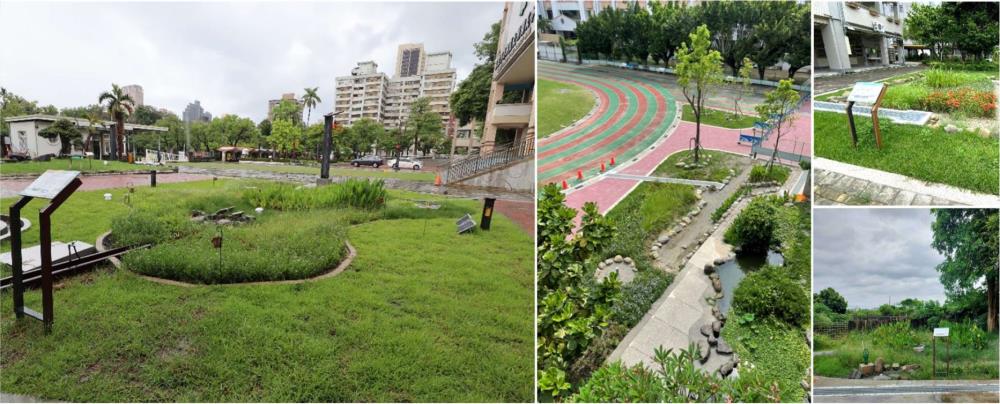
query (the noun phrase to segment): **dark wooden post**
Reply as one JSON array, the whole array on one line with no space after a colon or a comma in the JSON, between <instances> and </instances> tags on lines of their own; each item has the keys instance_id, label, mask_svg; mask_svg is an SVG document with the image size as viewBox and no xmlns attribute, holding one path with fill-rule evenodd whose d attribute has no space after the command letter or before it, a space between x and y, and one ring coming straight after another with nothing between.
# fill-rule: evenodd
<instances>
[{"instance_id":1,"label":"dark wooden post","mask_svg":"<svg viewBox=\"0 0 1000 404\"><path fill-rule=\"evenodd\" d=\"M11 233L12 278L13 300L14 311L16 318L22 318L24 315L24 302L23 267L21 250L22 246L21 235L21 219L20 210L34 197L24 196L12 205L9 210Z\"/></svg>"}]
</instances>

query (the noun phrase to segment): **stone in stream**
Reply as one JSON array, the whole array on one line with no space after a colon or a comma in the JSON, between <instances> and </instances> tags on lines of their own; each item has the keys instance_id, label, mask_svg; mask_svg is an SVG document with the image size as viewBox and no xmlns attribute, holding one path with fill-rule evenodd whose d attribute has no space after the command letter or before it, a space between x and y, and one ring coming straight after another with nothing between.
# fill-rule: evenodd
<instances>
[{"instance_id":1,"label":"stone in stream","mask_svg":"<svg viewBox=\"0 0 1000 404\"><path fill-rule=\"evenodd\" d=\"M699 356L699 362L703 364L706 363L709 358L711 351L709 346L707 342L702 340L697 342L697 348Z\"/></svg>"},{"instance_id":2,"label":"stone in stream","mask_svg":"<svg viewBox=\"0 0 1000 404\"><path fill-rule=\"evenodd\" d=\"M725 341L721 340L719 340L716 347L716 352L722 355L729 355L733 354L733 350L732 349Z\"/></svg>"},{"instance_id":3,"label":"stone in stream","mask_svg":"<svg viewBox=\"0 0 1000 404\"><path fill-rule=\"evenodd\" d=\"M728 361L719 368L719 372L723 378L725 378L729 376L733 371L735 369L736 365L733 361Z\"/></svg>"},{"instance_id":4,"label":"stone in stream","mask_svg":"<svg viewBox=\"0 0 1000 404\"><path fill-rule=\"evenodd\" d=\"M599 269L603 269L607 266L606 265L603 261L598 264Z\"/></svg>"},{"instance_id":5,"label":"stone in stream","mask_svg":"<svg viewBox=\"0 0 1000 404\"><path fill-rule=\"evenodd\" d=\"M657 252L653 252L652 255L653 258L655 259L659 259L659 253Z\"/></svg>"},{"instance_id":6,"label":"stone in stream","mask_svg":"<svg viewBox=\"0 0 1000 404\"><path fill-rule=\"evenodd\" d=\"M656 251L660 249L660 245L656 244L655 243L652 247L652 251Z\"/></svg>"},{"instance_id":7,"label":"stone in stream","mask_svg":"<svg viewBox=\"0 0 1000 404\"><path fill-rule=\"evenodd\" d=\"M712 324L712 329L714 336L718 337L721 331L722 325L723 324L719 321L714 321Z\"/></svg>"},{"instance_id":8,"label":"stone in stream","mask_svg":"<svg viewBox=\"0 0 1000 404\"><path fill-rule=\"evenodd\" d=\"M724 264L726 261L722 258L716 258L713 262L714 265L717 266Z\"/></svg>"},{"instance_id":9,"label":"stone in stream","mask_svg":"<svg viewBox=\"0 0 1000 404\"><path fill-rule=\"evenodd\" d=\"M634 265L633 259L630 257L625 257L624 259L624 263L631 266Z\"/></svg>"},{"instance_id":10,"label":"stone in stream","mask_svg":"<svg viewBox=\"0 0 1000 404\"><path fill-rule=\"evenodd\" d=\"M707 337L711 337L712 335L712 325L707 323L701 326L700 329L701 334Z\"/></svg>"},{"instance_id":11,"label":"stone in stream","mask_svg":"<svg viewBox=\"0 0 1000 404\"><path fill-rule=\"evenodd\" d=\"M712 311L713 317L714 317L718 319L720 316L721 312L718 307L712 307Z\"/></svg>"},{"instance_id":12,"label":"stone in stream","mask_svg":"<svg viewBox=\"0 0 1000 404\"><path fill-rule=\"evenodd\" d=\"M704 272L706 275L710 275L714 273L715 272L715 268L713 264L707 263L704 267Z\"/></svg>"},{"instance_id":13,"label":"stone in stream","mask_svg":"<svg viewBox=\"0 0 1000 404\"><path fill-rule=\"evenodd\" d=\"M713 287L716 292L722 292L722 286L721 281L717 278L716 278L712 280Z\"/></svg>"},{"instance_id":14,"label":"stone in stream","mask_svg":"<svg viewBox=\"0 0 1000 404\"><path fill-rule=\"evenodd\" d=\"M623 257L620 255L616 255L613 260L614 260L614 263L622 263L623 261Z\"/></svg>"},{"instance_id":15,"label":"stone in stream","mask_svg":"<svg viewBox=\"0 0 1000 404\"><path fill-rule=\"evenodd\" d=\"M717 319L723 323L723 327L725 325L727 317L726 316L724 313L719 312L718 315L715 316Z\"/></svg>"},{"instance_id":16,"label":"stone in stream","mask_svg":"<svg viewBox=\"0 0 1000 404\"><path fill-rule=\"evenodd\" d=\"M661 234L657 240L658 243L664 244L668 242L670 237L666 234Z\"/></svg>"},{"instance_id":17,"label":"stone in stream","mask_svg":"<svg viewBox=\"0 0 1000 404\"><path fill-rule=\"evenodd\" d=\"M717 344L718 340L714 335L709 335L706 339L710 346L714 346Z\"/></svg>"}]
</instances>

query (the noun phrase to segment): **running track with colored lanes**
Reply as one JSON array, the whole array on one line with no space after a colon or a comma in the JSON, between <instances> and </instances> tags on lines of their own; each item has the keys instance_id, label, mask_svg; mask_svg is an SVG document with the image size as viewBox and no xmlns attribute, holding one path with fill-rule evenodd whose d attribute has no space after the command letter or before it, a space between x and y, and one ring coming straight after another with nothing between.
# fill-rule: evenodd
<instances>
[{"instance_id":1,"label":"running track with colored lanes","mask_svg":"<svg viewBox=\"0 0 1000 404\"><path fill-rule=\"evenodd\" d=\"M647 149L668 131L677 113L676 103L672 95L659 83L639 77L625 77L595 71L590 67L546 62L539 62L539 70L545 79L577 85L592 91L598 98L598 106L592 114L573 126L547 138L539 140L538 155L538 183L555 183L576 178L577 171L593 172L598 170L602 162L609 163L613 156L617 162L625 162Z\"/></svg>"},{"instance_id":2,"label":"running track with colored lanes","mask_svg":"<svg viewBox=\"0 0 1000 404\"><path fill-rule=\"evenodd\" d=\"M605 214L638 185L640 181L602 177L580 189L570 192L566 197L566 205L578 210L576 221L580 220L584 203L593 201L597 204L600 213ZM690 122L681 122L675 130L669 134L666 140L657 145L654 150L643 156L640 160L617 171L620 173L646 176L651 174L666 158L677 152L688 149L690 139L694 137L695 125ZM701 146L707 149L720 150L743 155L749 155L750 146L737 143L740 130L701 125ZM786 133L783 133L779 150L791 152L792 140L809 143L804 150L811 151L811 136L812 124L811 103L806 101L796 113L796 119ZM771 156L759 156L757 158L766 159ZM774 136L768 139L773 143Z\"/></svg>"}]
</instances>

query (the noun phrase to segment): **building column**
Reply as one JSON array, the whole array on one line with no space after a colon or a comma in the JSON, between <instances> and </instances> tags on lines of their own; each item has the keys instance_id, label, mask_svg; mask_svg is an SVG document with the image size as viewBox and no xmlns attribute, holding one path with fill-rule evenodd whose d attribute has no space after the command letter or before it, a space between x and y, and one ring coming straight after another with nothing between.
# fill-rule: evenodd
<instances>
[{"instance_id":1,"label":"building column","mask_svg":"<svg viewBox=\"0 0 1000 404\"><path fill-rule=\"evenodd\" d=\"M587 21L588 17L586 9L584 2L584 0L578 0L578 5L580 12L580 18L581 22Z\"/></svg>"},{"instance_id":2,"label":"building column","mask_svg":"<svg viewBox=\"0 0 1000 404\"><path fill-rule=\"evenodd\" d=\"M552 14L553 19L557 17L559 15L558 2L557 0L552 0L548 1L550 2Z\"/></svg>"},{"instance_id":3,"label":"building column","mask_svg":"<svg viewBox=\"0 0 1000 404\"><path fill-rule=\"evenodd\" d=\"M881 51L880 58L881 63L883 66L887 66L891 64L889 53L889 47L888 43L891 38L882 36L880 43L880 53Z\"/></svg>"},{"instance_id":4,"label":"building column","mask_svg":"<svg viewBox=\"0 0 1000 404\"><path fill-rule=\"evenodd\" d=\"M822 37L827 59L831 70L840 71L845 71L851 69L850 56L848 50L846 37L842 21L831 19L827 25L822 30Z\"/></svg>"},{"instance_id":5,"label":"building column","mask_svg":"<svg viewBox=\"0 0 1000 404\"><path fill-rule=\"evenodd\" d=\"M486 115L486 122L485 122L480 151L480 155L492 152L495 146L495 140L497 129L494 125L492 118L494 107L503 97L504 84L499 82L493 82L491 86L490 96L488 101Z\"/></svg>"}]
</instances>

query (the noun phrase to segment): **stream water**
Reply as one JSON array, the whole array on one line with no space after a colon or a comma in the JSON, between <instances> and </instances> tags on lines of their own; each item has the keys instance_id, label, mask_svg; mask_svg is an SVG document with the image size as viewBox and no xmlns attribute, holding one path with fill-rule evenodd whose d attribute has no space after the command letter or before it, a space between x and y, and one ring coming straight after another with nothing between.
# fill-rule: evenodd
<instances>
[{"instance_id":1,"label":"stream water","mask_svg":"<svg viewBox=\"0 0 1000 404\"><path fill-rule=\"evenodd\" d=\"M777 252L772 250L764 254L738 254L735 260L728 261L717 268L722 285L724 295L719 303L719 307L722 312L728 314L735 288L747 273L757 270L767 264L778 266L783 265L783 256Z\"/></svg>"}]
</instances>

